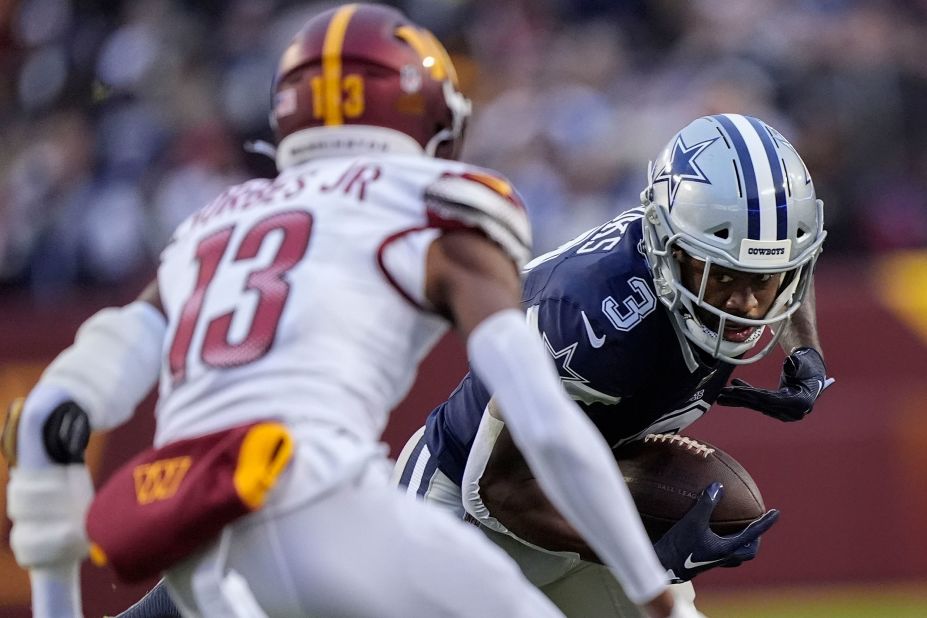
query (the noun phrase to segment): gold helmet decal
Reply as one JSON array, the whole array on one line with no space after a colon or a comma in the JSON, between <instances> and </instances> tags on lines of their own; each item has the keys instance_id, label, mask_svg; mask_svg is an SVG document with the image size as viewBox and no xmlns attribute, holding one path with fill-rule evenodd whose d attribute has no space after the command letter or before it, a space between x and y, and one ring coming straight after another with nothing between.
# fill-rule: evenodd
<instances>
[{"instance_id":1,"label":"gold helmet decal","mask_svg":"<svg viewBox=\"0 0 927 618\"><path fill-rule=\"evenodd\" d=\"M422 61L422 66L429 71L430 76L438 82L449 78L455 87L458 85L456 72L449 55L443 46L430 31L407 25L397 27L396 36L409 44L418 54Z\"/></svg>"},{"instance_id":2,"label":"gold helmet decal","mask_svg":"<svg viewBox=\"0 0 927 618\"><path fill-rule=\"evenodd\" d=\"M349 21L357 9L356 3L339 8L333 16L326 32L322 55L323 69L321 80L312 84L314 102L322 105L314 105L314 109L323 113L325 125L343 125L342 104L342 49ZM363 83L360 79L360 83L353 86L354 95L349 98L349 102L354 101L353 109L345 110L345 112L355 112L359 95L361 110L363 106L362 99ZM350 80L356 83L359 79ZM343 84L346 90L347 84Z\"/></svg>"}]
</instances>

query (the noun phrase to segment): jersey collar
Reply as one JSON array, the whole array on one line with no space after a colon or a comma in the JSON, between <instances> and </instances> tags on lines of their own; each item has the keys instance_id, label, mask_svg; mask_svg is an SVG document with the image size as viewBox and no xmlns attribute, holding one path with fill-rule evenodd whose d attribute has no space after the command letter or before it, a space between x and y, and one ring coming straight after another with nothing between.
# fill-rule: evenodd
<instances>
[{"instance_id":1,"label":"jersey collar","mask_svg":"<svg viewBox=\"0 0 927 618\"><path fill-rule=\"evenodd\" d=\"M276 164L279 172L312 159L324 157L336 157L374 154L424 155L424 149L410 136L395 130L381 127L356 125L351 126L314 127L295 132L282 140L276 150Z\"/></svg>"}]
</instances>

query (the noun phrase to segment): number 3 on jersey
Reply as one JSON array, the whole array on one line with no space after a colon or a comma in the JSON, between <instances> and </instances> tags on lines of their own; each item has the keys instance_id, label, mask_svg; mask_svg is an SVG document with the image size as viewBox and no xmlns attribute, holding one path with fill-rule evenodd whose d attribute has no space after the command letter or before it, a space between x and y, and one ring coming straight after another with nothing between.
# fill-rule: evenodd
<instances>
[{"instance_id":1,"label":"number 3 on jersey","mask_svg":"<svg viewBox=\"0 0 927 618\"><path fill-rule=\"evenodd\" d=\"M278 249L269 265L249 271L243 291L257 293L257 301L244 336L239 342L232 342L228 339L235 312L247 310L242 306L210 319L199 332L202 339L200 358L206 366L223 368L243 365L254 361L265 355L273 343L278 324L289 294L290 286L284 276L304 257L307 250L312 226L312 216L306 211L291 211L267 217L259 221L244 234L231 259L233 263L255 258L268 235L275 232L283 234ZM178 384L185 379L189 355L207 292L228 250L236 226L228 226L203 239L195 249L198 272L194 290L182 307L177 329L169 351L169 364L173 383Z\"/></svg>"}]
</instances>

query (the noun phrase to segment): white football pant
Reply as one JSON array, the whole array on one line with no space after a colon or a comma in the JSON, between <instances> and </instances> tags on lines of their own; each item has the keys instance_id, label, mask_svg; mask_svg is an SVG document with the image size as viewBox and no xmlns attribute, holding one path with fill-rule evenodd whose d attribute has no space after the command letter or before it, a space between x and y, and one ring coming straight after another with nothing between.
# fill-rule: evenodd
<instances>
[{"instance_id":1,"label":"white football pant","mask_svg":"<svg viewBox=\"0 0 927 618\"><path fill-rule=\"evenodd\" d=\"M474 527L453 518L450 514L405 497L389 484L387 463L382 458L370 462L357 477L296 508L274 508L274 504L227 527L222 540L167 572L168 589L184 615L222 618L267 616L274 617L429 618L467 616L477 617L536 618L563 616L552 603L524 578L517 566ZM242 576L260 609L249 612L245 602L221 591L219 581L230 572Z\"/></svg>"}]
</instances>

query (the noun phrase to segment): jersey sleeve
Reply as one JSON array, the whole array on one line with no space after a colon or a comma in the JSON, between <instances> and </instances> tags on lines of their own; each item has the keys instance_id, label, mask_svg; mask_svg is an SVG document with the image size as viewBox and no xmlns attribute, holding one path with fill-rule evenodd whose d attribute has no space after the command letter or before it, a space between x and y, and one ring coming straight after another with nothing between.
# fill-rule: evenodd
<instances>
[{"instance_id":1,"label":"jersey sleeve","mask_svg":"<svg viewBox=\"0 0 927 618\"><path fill-rule=\"evenodd\" d=\"M428 228L423 229L413 228L391 236L379 248L377 257L380 268L389 283L408 301L422 310L432 310L431 305L425 295L425 266L428 247L440 234L439 230Z\"/></svg>"},{"instance_id":2,"label":"jersey sleeve","mask_svg":"<svg viewBox=\"0 0 927 618\"><path fill-rule=\"evenodd\" d=\"M524 204L510 183L502 177L484 170L471 169L445 173L425 188L425 203L430 226L446 229L458 229L463 228L478 229L502 248L515 262L520 270L531 257L531 227Z\"/></svg>"}]
</instances>

